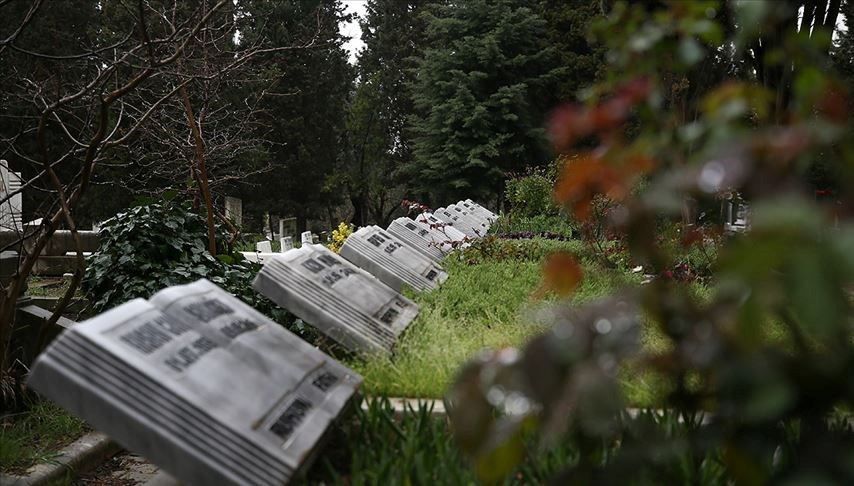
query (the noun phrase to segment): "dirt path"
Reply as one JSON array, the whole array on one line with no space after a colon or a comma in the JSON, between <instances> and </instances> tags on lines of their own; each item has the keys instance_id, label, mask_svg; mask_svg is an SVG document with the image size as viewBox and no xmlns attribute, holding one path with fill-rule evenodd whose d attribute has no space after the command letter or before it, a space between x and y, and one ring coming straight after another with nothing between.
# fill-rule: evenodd
<instances>
[{"instance_id":1,"label":"dirt path","mask_svg":"<svg viewBox=\"0 0 854 486\"><path fill-rule=\"evenodd\" d=\"M135 486L144 484L155 476L158 471L157 467L150 463L140 456L128 452L122 451L105 462L96 469L75 479L72 484L76 486Z\"/></svg>"}]
</instances>

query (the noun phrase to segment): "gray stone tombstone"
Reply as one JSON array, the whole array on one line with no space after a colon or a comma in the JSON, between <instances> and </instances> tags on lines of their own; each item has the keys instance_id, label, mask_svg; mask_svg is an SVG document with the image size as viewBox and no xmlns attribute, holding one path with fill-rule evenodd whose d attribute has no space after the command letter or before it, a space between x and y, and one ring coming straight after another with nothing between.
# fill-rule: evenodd
<instances>
[{"instance_id":1,"label":"gray stone tombstone","mask_svg":"<svg viewBox=\"0 0 854 486\"><path fill-rule=\"evenodd\" d=\"M289 250L294 248L293 242L293 238L290 236L286 236L288 237L284 237L280 238L280 252L283 253Z\"/></svg>"},{"instance_id":2,"label":"gray stone tombstone","mask_svg":"<svg viewBox=\"0 0 854 486\"><path fill-rule=\"evenodd\" d=\"M315 243L311 231L306 231L302 233L301 234L301 244L304 245L311 245Z\"/></svg>"},{"instance_id":3,"label":"gray stone tombstone","mask_svg":"<svg viewBox=\"0 0 854 486\"><path fill-rule=\"evenodd\" d=\"M455 243L462 243L467 237L467 235L445 222L437 218L433 213L426 212L420 214L415 218L417 222L425 224L432 229L438 230L447 237L447 240Z\"/></svg>"},{"instance_id":4,"label":"gray stone tombstone","mask_svg":"<svg viewBox=\"0 0 854 486\"><path fill-rule=\"evenodd\" d=\"M297 233L297 225L296 218L292 217L281 219L279 223L279 232L282 237L287 236L295 236Z\"/></svg>"},{"instance_id":5,"label":"gray stone tombstone","mask_svg":"<svg viewBox=\"0 0 854 486\"><path fill-rule=\"evenodd\" d=\"M242 225L242 200L239 198L228 196L225 199L225 217L234 224L240 228Z\"/></svg>"},{"instance_id":6,"label":"gray stone tombstone","mask_svg":"<svg viewBox=\"0 0 854 486\"><path fill-rule=\"evenodd\" d=\"M20 191L22 183L21 173L10 171L7 160L0 160L0 230L21 232L23 228L22 209L22 195Z\"/></svg>"},{"instance_id":7,"label":"gray stone tombstone","mask_svg":"<svg viewBox=\"0 0 854 486\"><path fill-rule=\"evenodd\" d=\"M418 222L406 217L401 217L391 222L388 227L387 230L391 235L405 242L425 256L438 263L452 248L450 241L438 228L431 229L428 225Z\"/></svg>"},{"instance_id":8,"label":"gray stone tombstone","mask_svg":"<svg viewBox=\"0 0 854 486\"><path fill-rule=\"evenodd\" d=\"M475 202L470 199L467 199L461 202L467 207L470 207L486 216L492 223L497 219L498 215L489 210L485 207Z\"/></svg>"},{"instance_id":9,"label":"gray stone tombstone","mask_svg":"<svg viewBox=\"0 0 854 486\"><path fill-rule=\"evenodd\" d=\"M360 376L205 279L189 285L167 288L148 300L136 299L67 329L34 361L28 385L115 439L123 447L142 455L185 485L267 485L288 483L306 469L332 423L340 417L363 380Z\"/></svg>"},{"instance_id":10,"label":"gray stone tombstone","mask_svg":"<svg viewBox=\"0 0 854 486\"><path fill-rule=\"evenodd\" d=\"M368 272L393 289L401 292L408 287L418 291L429 291L436 288L448 278L447 273L431 259L421 254L409 245L394 237L378 226L370 226L361 228L349 236L340 250L341 256Z\"/></svg>"},{"instance_id":11,"label":"gray stone tombstone","mask_svg":"<svg viewBox=\"0 0 854 486\"><path fill-rule=\"evenodd\" d=\"M486 234L487 229L482 223L476 222L461 212L455 211L452 205L447 208L439 208L433 213L436 217L460 231L470 238L480 238Z\"/></svg>"},{"instance_id":12,"label":"gray stone tombstone","mask_svg":"<svg viewBox=\"0 0 854 486\"><path fill-rule=\"evenodd\" d=\"M497 218L494 213L493 213L482 206L469 200L465 200L457 203L457 206L462 208L483 221L487 226L491 226L492 224Z\"/></svg>"},{"instance_id":13,"label":"gray stone tombstone","mask_svg":"<svg viewBox=\"0 0 854 486\"><path fill-rule=\"evenodd\" d=\"M361 269L321 245L307 245L278 256L263 266L252 285L259 292L350 350L365 353L390 353L399 336L419 312L418 306Z\"/></svg>"},{"instance_id":14,"label":"gray stone tombstone","mask_svg":"<svg viewBox=\"0 0 854 486\"><path fill-rule=\"evenodd\" d=\"M256 251L262 253L272 253L272 246L270 241L265 240L256 243Z\"/></svg>"}]
</instances>

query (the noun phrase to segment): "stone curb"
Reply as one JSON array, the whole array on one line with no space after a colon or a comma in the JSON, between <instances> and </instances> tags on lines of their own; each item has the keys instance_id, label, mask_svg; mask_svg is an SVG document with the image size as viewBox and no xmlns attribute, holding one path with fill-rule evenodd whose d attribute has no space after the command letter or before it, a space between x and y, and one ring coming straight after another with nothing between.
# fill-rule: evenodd
<instances>
[{"instance_id":1,"label":"stone curb","mask_svg":"<svg viewBox=\"0 0 854 486\"><path fill-rule=\"evenodd\" d=\"M58 455L48 463L38 464L30 468L25 476L20 476L0 474L0 486L34 486L45 485L63 478L69 473L76 475L81 474L97 467L105 460L120 451L121 447L104 434L97 432L92 432L85 435L60 451Z\"/></svg>"}]
</instances>

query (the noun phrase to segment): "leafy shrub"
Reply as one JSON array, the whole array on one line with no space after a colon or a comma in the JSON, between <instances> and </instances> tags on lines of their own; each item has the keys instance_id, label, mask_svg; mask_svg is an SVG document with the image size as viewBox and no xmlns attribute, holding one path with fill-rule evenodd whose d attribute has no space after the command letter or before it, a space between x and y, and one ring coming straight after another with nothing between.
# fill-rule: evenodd
<instances>
[{"instance_id":1,"label":"leafy shrub","mask_svg":"<svg viewBox=\"0 0 854 486\"><path fill-rule=\"evenodd\" d=\"M204 218L192 211L189 205L165 201L137 206L106 221L101 228L99 250L89 257L82 287L95 311L100 312L135 298L147 298L165 287L182 284L205 278L218 285L279 323L290 326L292 331L309 338L313 336L308 328L295 326L292 316L253 290L250 284L261 266L247 261L238 253L213 256L207 251L207 230ZM225 248L226 234L218 228L218 247Z\"/></svg>"},{"instance_id":2,"label":"leafy shrub","mask_svg":"<svg viewBox=\"0 0 854 486\"><path fill-rule=\"evenodd\" d=\"M530 217L542 215L555 215L559 210L553 196L553 189L554 181L541 173L532 173L527 175L509 179L506 183L506 196L515 215L525 217Z\"/></svg>"},{"instance_id":3,"label":"leafy shrub","mask_svg":"<svg viewBox=\"0 0 854 486\"><path fill-rule=\"evenodd\" d=\"M483 353L463 368L446 399L457 442L488 481L514 472L522 457L526 438L535 430L546 443L568 434L580 457L561 476L581 484L854 484L854 433L849 416L854 402L851 371L854 361L851 284L854 280L854 227L850 212L837 211L808 191L808 167L818 161L831 165L839 183L838 208L854 208L854 158L849 95L827 61L832 34L820 25L798 31L798 3L750 2L618 2L597 30L609 51L609 77L587 91L588 99L557 109L549 126L556 150L577 156L566 165L555 194L578 221L595 223L597 197L615 204L603 225L591 228L597 240L617 228L626 255L652 269L672 271L674 279L660 278L599 301L573 307L571 300L547 309L553 328L519 349ZM730 190L750 196L752 214L750 231L720 243L686 226L678 237L661 235L659 221L682 219ZM680 435L668 438L672 424L651 422L635 429L623 419L627 397L619 385L620 371L631 365L668 383L660 404L687 424ZM714 260L712 285L699 297L694 286L682 282L704 258ZM653 326L663 344L655 351L642 347L642 326ZM567 289L585 276L563 257ZM713 245L716 256L695 244ZM834 416L839 409L849 413L843 421ZM733 67L744 60L750 65L745 71ZM601 449L607 443L620 443L618 448Z\"/></svg>"}]
</instances>

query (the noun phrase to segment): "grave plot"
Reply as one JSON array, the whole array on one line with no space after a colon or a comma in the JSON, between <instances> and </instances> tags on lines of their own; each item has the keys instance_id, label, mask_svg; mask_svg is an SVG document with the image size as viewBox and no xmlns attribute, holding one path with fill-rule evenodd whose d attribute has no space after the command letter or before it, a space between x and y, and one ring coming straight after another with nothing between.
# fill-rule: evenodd
<instances>
[{"instance_id":1,"label":"grave plot","mask_svg":"<svg viewBox=\"0 0 854 486\"><path fill-rule=\"evenodd\" d=\"M425 256L438 263L453 248L452 243L447 236L437 228L432 228L425 224L417 222L405 217L401 217L391 222L387 230L393 236L405 242Z\"/></svg>"},{"instance_id":2,"label":"grave plot","mask_svg":"<svg viewBox=\"0 0 854 486\"><path fill-rule=\"evenodd\" d=\"M475 202L470 199L466 199L457 203L458 206L462 206L464 208L468 211L474 213L478 215L483 219L487 221L490 226L498 217L496 214L490 211L481 205Z\"/></svg>"},{"instance_id":3,"label":"grave plot","mask_svg":"<svg viewBox=\"0 0 854 486\"><path fill-rule=\"evenodd\" d=\"M341 256L373 275L390 287L400 292L407 287L420 291L428 291L436 288L448 278L447 273L432 260L388 233L378 226L368 226L360 229L348 237L340 251Z\"/></svg>"},{"instance_id":4,"label":"grave plot","mask_svg":"<svg viewBox=\"0 0 854 486\"><path fill-rule=\"evenodd\" d=\"M330 424L338 418L363 381L361 377L208 281L204 280L163 290L148 300L136 299L77 325L60 335L34 363L28 385L104 431L129 450L138 452L185 484L262 485L287 483L307 465Z\"/></svg>"},{"instance_id":5,"label":"grave plot","mask_svg":"<svg viewBox=\"0 0 854 486\"><path fill-rule=\"evenodd\" d=\"M351 350L366 353L390 353L400 335L418 313L418 306L369 274L321 245L306 245L278 256L266 264L256 277L253 286L257 291L318 329L329 337Z\"/></svg>"},{"instance_id":6,"label":"grave plot","mask_svg":"<svg viewBox=\"0 0 854 486\"><path fill-rule=\"evenodd\" d=\"M433 213L425 212L418 215L415 220L426 225L432 229L435 229L439 231L446 237L448 242L459 243L466 241L467 235L454 227L436 217Z\"/></svg>"},{"instance_id":7,"label":"grave plot","mask_svg":"<svg viewBox=\"0 0 854 486\"><path fill-rule=\"evenodd\" d=\"M438 208L433 214L442 221L452 226L460 231L470 238L479 238L486 235L488 228L485 224L469 216L467 212L460 211L456 211L454 204L446 208Z\"/></svg>"}]
</instances>

